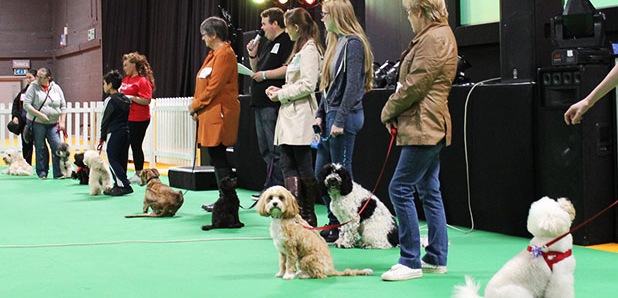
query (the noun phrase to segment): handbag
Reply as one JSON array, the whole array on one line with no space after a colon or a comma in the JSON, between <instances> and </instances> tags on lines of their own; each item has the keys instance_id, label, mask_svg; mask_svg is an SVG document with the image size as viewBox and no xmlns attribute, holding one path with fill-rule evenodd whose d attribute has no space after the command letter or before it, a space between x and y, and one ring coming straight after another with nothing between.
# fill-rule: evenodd
<instances>
[{"instance_id":1,"label":"handbag","mask_svg":"<svg viewBox=\"0 0 618 298\"><path fill-rule=\"evenodd\" d=\"M8 131L9 131L16 135L19 135L21 132L19 128L20 125L18 124L20 123L16 124L11 120L9 120L8 124L7 122L7 127Z\"/></svg>"},{"instance_id":2,"label":"handbag","mask_svg":"<svg viewBox=\"0 0 618 298\"><path fill-rule=\"evenodd\" d=\"M36 118L36 117L37 116L33 117L32 121L27 121L26 124L23 129L22 133L22 137L25 143L32 143L33 141L33 130L32 126ZM46 101L49 96L49 92L51 91L52 86L51 83L47 91L46 96L43 102L39 108L38 107L37 111L40 111L44 105Z\"/></svg>"}]
</instances>

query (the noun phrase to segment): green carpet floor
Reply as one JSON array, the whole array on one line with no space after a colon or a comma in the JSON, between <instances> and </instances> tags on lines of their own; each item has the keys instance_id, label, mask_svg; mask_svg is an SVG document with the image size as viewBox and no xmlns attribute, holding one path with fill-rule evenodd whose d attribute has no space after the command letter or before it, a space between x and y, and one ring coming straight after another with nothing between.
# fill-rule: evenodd
<instances>
[{"instance_id":1,"label":"green carpet floor","mask_svg":"<svg viewBox=\"0 0 618 298\"><path fill-rule=\"evenodd\" d=\"M297 280L287 281L273 277L278 269L278 255L271 241L258 238L269 237L270 218L261 217L253 210L239 212L245 227L237 230L201 231L200 226L210 223L211 215L201 210L200 205L215 201L215 191L187 192L183 206L174 218L152 219L126 219L123 215L141 213L144 187L134 186L135 193L124 197L88 196L88 186L78 185L76 180L39 180L34 177L0 176L0 297L327 297L449 297L454 285L463 283L465 274L471 275L484 286L494 273L509 259L527 246L527 239L479 231L468 234L449 230L450 245L448 267L449 273L445 275L426 275L422 278L403 282L383 282L379 276L397 262L399 250L331 249L336 268L372 268L375 276L349 277L332 277L322 280ZM573 250L578 262L575 274L576 297L617 297L618 254L578 247ZM101 243L120 242L96 245L26 248L7 248L12 245ZM167 241L172 240L209 240L204 241L169 243L126 243L127 240ZM242 205L249 206L251 191L238 190ZM321 204L317 208L321 224L325 223L324 208Z\"/></svg>"}]
</instances>

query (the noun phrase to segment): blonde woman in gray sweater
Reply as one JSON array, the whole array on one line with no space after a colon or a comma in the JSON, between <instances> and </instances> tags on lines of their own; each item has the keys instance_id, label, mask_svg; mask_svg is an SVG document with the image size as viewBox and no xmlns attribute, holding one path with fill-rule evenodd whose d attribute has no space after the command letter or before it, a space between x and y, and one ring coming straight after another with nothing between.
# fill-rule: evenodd
<instances>
[{"instance_id":1,"label":"blonde woman in gray sweater","mask_svg":"<svg viewBox=\"0 0 618 298\"><path fill-rule=\"evenodd\" d=\"M50 144L52 154L53 172L54 179L65 178L62 174L59 167L59 158L55 153L58 147L62 142L60 136L61 130L65 130L66 110L66 101L62 90L59 85L53 82L51 71L46 68L42 68L37 71L37 77L35 81L31 83L25 95L24 102L24 108L27 112L27 122L32 125L33 135L36 153L36 173L40 179L46 179L49 171L49 155L46 141Z\"/></svg>"}]
</instances>

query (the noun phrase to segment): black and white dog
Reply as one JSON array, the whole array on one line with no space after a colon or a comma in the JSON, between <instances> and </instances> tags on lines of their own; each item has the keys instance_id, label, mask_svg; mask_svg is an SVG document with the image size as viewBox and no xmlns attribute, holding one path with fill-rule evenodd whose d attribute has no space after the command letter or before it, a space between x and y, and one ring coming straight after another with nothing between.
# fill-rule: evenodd
<instances>
[{"instance_id":1,"label":"black and white dog","mask_svg":"<svg viewBox=\"0 0 618 298\"><path fill-rule=\"evenodd\" d=\"M360 248L379 249L386 249L394 247L398 244L398 228L393 216L384 204L367 190L352 180L348 171L340 164L330 164L324 166L318 175L322 193L328 193L331 199L330 209L341 223L354 219L349 223L340 227L340 234L334 245L339 248L352 248L360 239ZM370 200L360 216L354 218L368 200Z\"/></svg>"},{"instance_id":2,"label":"black and white dog","mask_svg":"<svg viewBox=\"0 0 618 298\"><path fill-rule=\"evenodd\" d=\"M59 159L59 164L60 170L62 174L62 178L71 178L72 176L73 171L73 167L70 160L70 148L69 144L63 142L63 143L60 144L55 153Z\"/></svg>"}]
</instances>

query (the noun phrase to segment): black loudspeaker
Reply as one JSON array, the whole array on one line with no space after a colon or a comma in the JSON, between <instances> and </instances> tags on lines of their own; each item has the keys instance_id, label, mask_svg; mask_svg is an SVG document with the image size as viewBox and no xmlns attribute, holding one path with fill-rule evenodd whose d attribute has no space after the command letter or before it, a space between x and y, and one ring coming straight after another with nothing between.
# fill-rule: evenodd
<instances>
[{"instance_id":1,"label":"black loudspeaker","mask_svg":"<svg viewBox=\"0 0 618 298\"><path fill-rule=\"evenodd\" d=\"M609 70L608 66L596 65L579 65L581 66L542 68L538 71L539 96L535 105L536 130L535 140L536 178L536 191L539 198L546 195L553 198L568 197L574 205L577 213L573 226L576 226L611 204L616 199L615 182L616 177L615 166L615 114L612 102L608 97L600 99L584 116L581 124L566 126L563 115L570 105L585 97L605 76ZM615 241L616 229L615 213L609 212L574 233L574 243L581 245L591 245Z\"/></svg>"},{"instance_id":2,"label":"black loudspeaker","mask_svg":"<svg viewBox=\"0 0 618 298\"><path fill-rule=\"evenodd\" d=\"M501 76L503 82L524 81L534 81L537 67L551 66L551 54L552 48L549 36L549 28L550 18L562 12L562 0L500 0L500 42Z\"/></svg>"}]
</instances>

